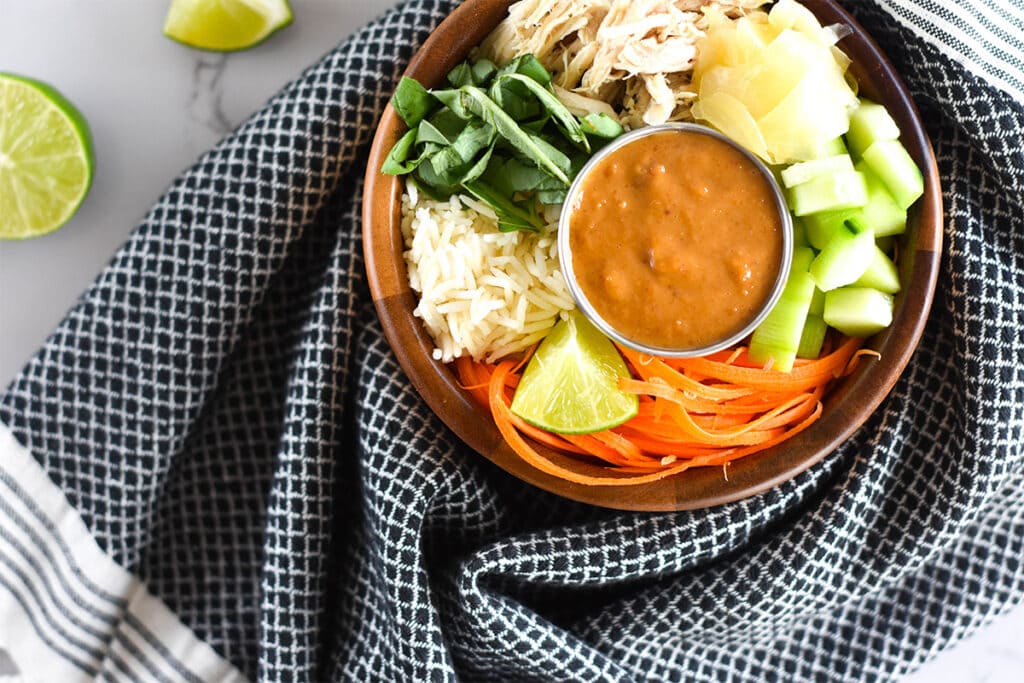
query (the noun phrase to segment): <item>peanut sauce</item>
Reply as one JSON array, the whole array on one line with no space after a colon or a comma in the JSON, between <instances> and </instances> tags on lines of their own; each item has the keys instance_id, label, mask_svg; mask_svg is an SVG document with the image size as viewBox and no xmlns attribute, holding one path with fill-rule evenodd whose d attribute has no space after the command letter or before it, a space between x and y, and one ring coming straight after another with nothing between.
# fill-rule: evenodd
<instances>
[{"instance_id":1,"label":"peanut sauce","mask_svg":"<svg viewBox=\"0 0 1024 683\"><path fill-rule=\"evenodd\" d=\"M585 177L572 208L569 240L573 272L582 292L599 315L623 336L643 345L672 349L698 348L723 340L741 331L757 314L771 295L782 263L783 227L771 185L751 159L718 138L691 131L666 131L642 137L610 153Z\"/></svg>"}]
</instances>

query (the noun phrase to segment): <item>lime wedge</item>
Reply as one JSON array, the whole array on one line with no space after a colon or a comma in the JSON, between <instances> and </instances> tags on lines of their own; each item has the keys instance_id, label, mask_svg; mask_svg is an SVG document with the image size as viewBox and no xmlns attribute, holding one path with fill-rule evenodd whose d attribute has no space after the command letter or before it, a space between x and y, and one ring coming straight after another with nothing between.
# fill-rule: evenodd
<instances>
[{"instance_id":1,"label":"lime wedge","mask_svg":"<svg viewBox=\"0 0 1024 683\"><path fill-rule=\"evenodd\" d=\"M93 161L88 126L79 111L53 88L45 84L12 74L0 73L0 239L21 239L49 233L68 221L86 196L92 179Z\"/></svg>"},{"instance_id":2,"label":"lime wedge","mask_svg":"<svg viewBox=\"0 0 1024 683\"><path fill-rule=\"evenodd\" d=\"M286 0L172 0L166 17L163 31L166 36L190 46L214 51L229 51L249 48L261 42L274 32L290 24L292 20L292 12Z\"/></svg>"},{"instance_id":3,"label":"lime wedge","mask_svg":"<svg viewBox=\"0 0 1024 683\"><path fill-rule=\"evenodd\" d=\"M533 425L555 433L578 434L592 433L616 426L635 416L638 411L638 397L617 389L618 378L630 376L627 367L614 345L579 312L573 310L567 320L559 321L536 350L520 380L511 405L512 412Z\"/></svg>"}]
</instances>

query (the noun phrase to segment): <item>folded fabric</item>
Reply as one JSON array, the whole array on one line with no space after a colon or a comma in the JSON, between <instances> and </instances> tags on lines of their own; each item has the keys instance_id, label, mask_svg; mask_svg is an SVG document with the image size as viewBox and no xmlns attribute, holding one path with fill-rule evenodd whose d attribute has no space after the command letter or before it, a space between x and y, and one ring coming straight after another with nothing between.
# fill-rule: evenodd
<instances>
[{"instance_id":1,"label":"folded fabric","mask_svg":"<svg viewBox=\"0 0 1024 683\"><path fill-rule=\"evenodd\" d=\"M919 349L890 396L864 427L821 464L764 495L708 510L670 514L621 513L564 501L517 481L462 445L427 408L406 380L382 335L366 285L360 235L361 180L375 124L406 61L455 3L417 0L385 14L315 64L177 180L0 400L0 555L0 642L23 672L40 680L304 681L549 680L891 680L912 669L1024 598L1024 184L1024 9L1002 0L958 4L869 0L849 4L907 80L937 151L947 213L942 273L933 311Z\"/></svg>"}]
</instances>

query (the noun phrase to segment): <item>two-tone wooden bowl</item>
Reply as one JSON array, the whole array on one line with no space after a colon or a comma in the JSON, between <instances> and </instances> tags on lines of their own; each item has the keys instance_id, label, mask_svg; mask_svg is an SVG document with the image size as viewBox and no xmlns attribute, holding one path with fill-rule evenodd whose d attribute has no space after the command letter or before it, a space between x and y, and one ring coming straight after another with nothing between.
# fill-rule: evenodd
<instances>
[{"instance_id":1,"label":"two-tone wooden bowl","mask_svg":"<svg viewBox=\"0 0 1024 683\"><path fill-rule=\"evenodd\" d=\"M939 267L943 216L936 162L918 113L900 77L868 33L833 0L803 0L824 25L843 22L854 30L839 45L853 60L851 70L859 82L862 93L885 104L901 128L903 142L925 175L925 193L910 212L908 230L899 240L899 267L903 290L897 295L892 326L866 343L881 354L880 360L861 363L853 374L845 378L826 396L822 418L808 429L780 445L730 463L727 480L721 468L696 468L648 485L591 487L555 478L528 465L505 444L488 412L460 388L451 368L431 358L433 343L420 320L412 315L417 300L409 285L400 228L400 201L404 180L379 173L388 151L404 131L404 124L389 105L382 116L368 160L363 207L364 252L369 283L385 335L411 383L436 414L469 446L512 475L558 495L604 507L630 510L665 511L710 507L754 495L791 478L819 462L864 423L884 399L907 364L919 340L928 315ZM440 85L448 71L459 63L505 16L511 0L466 0L436 29L410 62L405 74L432 88ZM593 475L608 474L603 468L569 458L538 445L538 450L565 467Z\"/></svg>"}]
</instances>

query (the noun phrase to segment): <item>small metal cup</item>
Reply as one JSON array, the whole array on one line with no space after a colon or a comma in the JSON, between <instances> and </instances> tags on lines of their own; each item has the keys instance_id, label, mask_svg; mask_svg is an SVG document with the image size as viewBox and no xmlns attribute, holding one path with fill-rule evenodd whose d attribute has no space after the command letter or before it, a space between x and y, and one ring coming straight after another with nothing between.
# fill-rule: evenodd
<instances>
[{"instance_id":1,"label":"small metal cup","mask_svg":"<svg viewBox=\"0 0 1024 683\"><path fill-rule=\"evenodd\" d=\"M793 221L782 191L770 169L757 157L731 139L708 127L691 123L669 123L637 129L623 134L594 155L580 171L569 190L560 216L558 232L558 247L562 271L571 294L581 312L607 336L624 345L642 352L663 357L694 357L707 355L735 345L750 334L764 319L780 298L791 268L793 243ZM701 347L683 348L670 348L651 346L630 339L603 319L582 291L575 274L570 244L570 220L578 194L585 179L601 160L620 148L644 137L667 131L685 131L709 136L725 142L748 158L761 173L771 188L782 225L782 261L771 293L757 313L742 329L727 337Z\"/></svg>"}]
</instances>

